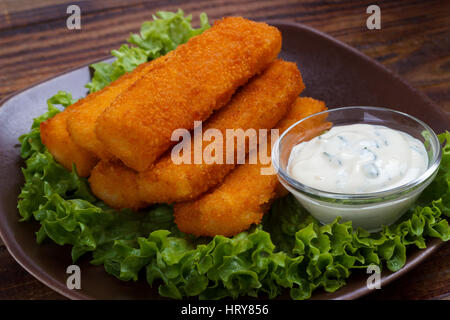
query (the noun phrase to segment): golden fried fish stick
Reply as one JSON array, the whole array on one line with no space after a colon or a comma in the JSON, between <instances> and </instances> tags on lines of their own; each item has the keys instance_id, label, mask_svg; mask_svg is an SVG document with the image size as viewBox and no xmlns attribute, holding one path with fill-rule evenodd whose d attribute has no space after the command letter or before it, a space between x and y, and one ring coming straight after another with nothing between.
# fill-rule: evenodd
<instances>
[{"instance_id":1,"label":"golden fried fish stick","mask_svg":"<svg viewBox=\"0 0 450 320\"><path fill-rule=\"evenodd\" d=\"M74 142L85 149L95 154L102 159L110 159L114 158L104 147L102 143L97 138L95 131L95 127L96 121L99 116L113 101L117 96L123 92L137 80L158 65L160 61L166 59L165 56L150 62L142 64L131 72L124 75L109 85L98 92L95 96L89 95L81 101L75 108L71 108L67 121L67 129Z\"/></svg>"},{"instance_id":2,"label":"golden fried fish stick","mask_svg":"<svg viewBox=\"0 0 450 320\"><path fill-rule=\"evenodd\" d=\"M204 132L209 129L218 129L225 138L226 129L235 129L240 128L244 130L251 128L257 130L261 128L270 129L283 117L290 108L298 95L304 87L300 73L294 63L278 60L271 63L267 69L260 75L255 77L235 94L230 102L224 107L218 111L205 123ZM159 202L173 202L191 199L206 191L223 180L224 176L234 168L235 164L225 164L225 158L222 164L193 164L175 164L172 160L171 155L168 154L156 162L152 168L140 174L138 180L140 198L147 204ZM120 164L108 164L112 166L123 166L123 170L93 170L90 181L94 194L111 206L116 208L131 207L136 208L134 196L139 190L131 189L130 184L122 184L119 175L125 172L127 176L132 174L132 170ZM107 192L98 193L94 190L104 190L109 186L115 186ZM133 194L128 203L124 200L127 193ZM226 142L224 138L223 144L224 156L226 155ZM191 156L194 154L194 141L191 145ZM204 143L202 153L209 144ZM110 176L97 177L106 174ZM106 162L103 167L109 166Z\"/></svg>"},{"instance_id":3,"label":"golden fried fish stick","mask_svg":"<svg viewBox=\"0 0 450 320\"><path fill-rule=\"evenodd\" d=\"M272 129L290 108L298 95L304 88L300 72L294 63L278 60L270 64L261 75L255 77L234 95L229 103L209 118L203 127L203 133L210 129L218 129L223 137L223 164L216 163L208 164L204 161L200 164L194 164L193 158L195 142L191 142L191 163L176 164L172 161L171 154L167 154L157 161L153 167L141 173L138 181L141 198L148 203L166 202L170 203L184 201L193 199L220 182L235 166L234 164L226 164L226 129L240 129L244 130L253 129L258 133L258 129ZM202 154L209 144L204 142ZM236 142L234 150L239 149ZM240 147L249 150L245 145ZM203 136L197 136L201 140Z\"/></svg>"},{"instance_id":4,"label":"golden fried fish stick","mask_svg":"<svg viewBox=\"0 0 450 320\"><path fill-rule=\"evenodd\" d=\"M215 190L202 196L196 200L174 205L175 221L180 231L198 236L211 236L220 235L231 236L248 229L251 225L260 223L263 214L269 207L271 203L279 194L279 183L276 175L261 175L261 169L268 165L256 164L243 164L234 169ZM297 121L311 114L325 110L325 103L308 98L299 98L290 113L278 124L281 132Z\"/></svg>"},{"instance_id":5,"label":"golden fried fish stick","mask_svg":"<svg viewBox=\"0 0 450 320\"><path fill-rule=\"evenodd\" d=\"M278 54L281 48L281 34L279 30L264 23L253 22L240 17L229 17L216 22L213 27L194 37L170 53L170 57L159 67L138 80L126 91L117 98L98 118L96 128L97 137L111 153L121 160L129 167L141 172L145 170L174 143L170 139L174 130L180 128L193 129L195 120L202 121L208 118L213 111L225 105L238 87L246 83L250 77L262 71Z\"/></svg>"},{"instance_id":6,"label":"golden fried fish stick","mask_svg":"<svg viewBox=\"0 0 450 320\"><path fill-rule=\"evenodd\" d=\"M66 122L68 114L68 108L66 110L45 121L40 124L40 135L43 143L56 160L58 162L70 172L72 169L72 164L75 163L77 172L80 176L88 176L92 168L94 167L98 160L95 155L75 144L69 136L66 126Z\"/></svg>"},{"instance_id":7,"label":"golden fried fish stick","mask_svg":"<svg viewBox=\"0 0 450 320\"><path fill-rule=\"evenodd\" d=\"M95 195L113 208L123 208L138 209L144 207L145 203L140 200L137 190L137 173L119 162L114 162L100 161L92 171L89 179L91 190Z\"/></svg>"}]
</instances>

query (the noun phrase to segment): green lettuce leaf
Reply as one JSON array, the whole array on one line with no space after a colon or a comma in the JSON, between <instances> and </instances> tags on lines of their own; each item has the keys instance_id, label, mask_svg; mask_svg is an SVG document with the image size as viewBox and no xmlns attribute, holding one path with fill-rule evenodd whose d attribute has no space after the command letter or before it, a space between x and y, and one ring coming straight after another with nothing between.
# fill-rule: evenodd
<instances>
[{"instance_id":1,"label":"green lettuce leaf","mask_svg":"<svg viewBox=\"0 0 450 320\"><path fill-rule=\"evenodd\" d=\"M94 252L94 262L107 265L107 271L122 280L137 280L139 272L145 267L147 280L151 286L160 280L159 293L164 296L180 299L185 296L198 296L204 299L216 299L229 296L235 298L242 295L255 296L262 292L272 298L280 294L284 288L289 288L292 299L308 299L315 289L320 287L329 292L333 292L344 286L353 269L365 268L373 264L396 271L403 267L406 261L406 247L412 244L421 249L426 247L426 237L436 237L448 242L450 229L445 218L449 216L448 205L449 187L450 139L447 139L442 165L436 179L424 193L419 201L423 205L416 205L397 223L385 228L380 232L371 234L361 229L353 230L351 222L340 223L338 219L331 224L322 226L298 204L292 196L279 199L273 206L260 227L248 232L243 232L232 238L217 236L205 244L198 244L179 235L175 236L166 230L155 231L146 238L140 237L131 241L117 241L104 252ZM435 190L439 185L440 193L430 194L430 190ZM440 137L449 137L449 133L444 133Z\"/></svg>"},{"instance_id":2,"label":"green lettuce leaf","mask_svg":"<svg viewBox=\"0 0 450 320\"><path fill-rule=\"evenodd\" d=\"M25 161L24 173L25 183L19 196L18 207L22 221L37 220L41 229L36 233L38 244L48 239L60 245L72 245L72 261L91 251L93 265L104 265L105 271L123 281L136 281L143 270L149 285L156 286L162 296L178 299L195 295L202 299L265 295L272 299L288 289L293 299L308 299L318 287L332 293L344 286L352 271L374 264L395 272L404 266L408 247L426 248L427 237L435 237L447 242L450 238L450 229L446 217L450 217L450 132L438 136L444 145L442 161L436 178L401 220L377 233L370 233L361 229L354 230L350 222L341 223L339 219L328 225L321 225L290 195L275 202L261 224L233 237L195 238L180 232L174 223L172 208L168 205L158 205L139 212L113 210L92 195L87 180L78 176L75 167L71 173L57 163L40 140L39 124L59 112L57 105L65 107L75 102L69 93L59 92L47 101L49 111L34 120L30 132L20 137L22 157ZM90 85L91 91L95 91L141 63L166 53L208 27L206 16L201 15L201 29L191 29L190 17L183 17L183 11L175 13L159 12L152 22L144 23L140 35L132 35L129 41L138 47L123 46L113 53L117 58L115 64L96 64L96 74Z\"/></svg>"},{"instance_id":3,"label":"green lettuce leaf","mask_svg":"<svg viewBox=\"0 0 450 320\"><path fill-rule=\"evenodd\" d=\"M176 13L161 11L153 16L153 21L148 21L143 23L139 34L131 34L128 40L129 43L135 45L134 47L124 44L117 50L112 50L111 54L117 59L111 63L101 62L90 65L94 72L92 81L86 85L90 92L94 92L100 90L113 81L117 79L126 72L130 72L140 64L152 60L169 52L210 27L206 13L200 14L200 27L196 29L192 27L191 23L192 19L191 15L185 16L183 11L180 8Z\"/></svg>"}]
</instances>

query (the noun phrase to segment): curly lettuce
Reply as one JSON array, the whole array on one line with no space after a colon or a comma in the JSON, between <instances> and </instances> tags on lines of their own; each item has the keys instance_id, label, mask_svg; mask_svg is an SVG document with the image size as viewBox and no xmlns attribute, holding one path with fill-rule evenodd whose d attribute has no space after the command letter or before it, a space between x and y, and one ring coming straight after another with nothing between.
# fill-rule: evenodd
<instances>
[{"instance_id":1,"label":"curly lettuce","mask_svg":"<svg viewBox=\"0 0 450 320\"><path fill-rule=\"evenodd\" d=\"M450 216L448 201L444 204L444 198L450 195L448 171L441 171L438 180L447 175L447 186L443 194L436 194L425 207L417 205L409 210L402 220L380 232L371 234L362 229L353 230L351 222L340 223L338 219L331 224L323 226L303 209L291 195L276 201L262 225L251 231L241 233L231 238L216 236L204 244L199 244L179 236L173 235L167 230L156 230L147 237L139 237L133 240L116 240L107 251L95 251L93 264L105 264L106 270L121 280L137 280L139 271L145 267L147 281L151 286L159 281L158 291L163 296L179 299L188 296L197 296L201 299L217 299L227 297L235 298L244 295L257 297L259 293L265 293L271 298L278 296L285 289L289 289L291 298L296 299L309 299L314 290L320 287L331 293L344 286L353 269L365 268L370 265L386 266L391 271L399 271L406 263L406 248L411 244L421 249L426 247L426 237L435 237L447 242L450 238L450 229L446 217ZM115 268L108 268L111 264Z\"/></svg>"},{"instance_id":2,"label":"curly lettuce","mask_svg":"<svg viewBox=\"0 0 450 320\"><path fill-rule=\"evenodd\" d=\"M92 195L87 180L78 176L74 167L71 173L57 163L40 140L39 124L61 111L56 105L65 107L75 102L69 93L59 92L48 100L48 112L34 120L30 132L20 137L22 158L26 161L23 171L25 183L19 196L18 209L23 221L35 220L41 225L36 234L38 244L48 239L60 245L71 244L73 261L90 252L93 265L104 265L105 271L123 281L136 281L143 270L150 286L156 286L162 296L178 299L197 295L200 299L217 299L229 297L268 295L271 299L288 290L292 299L308 299L318 287L332 293L344 286L352 271L374 264L395 272L405 266L407 247L414 246L421 249L426 247L426 238L431 237L449 241L450 229L446 217L450 217L450 132L438 136L444 145L442 162L436 178L399 222L371 234L361 229L354 230L351 222L341 223L339 219L328 225L321 225L290 195L275 202L261 224L230 238L219 236L212 238L197 238L181 233L174 224L172 208L166 204L154 206L137 213L129 210L113 210ZM125 55L121 61L95 75L90 88L94 91L114 80L115 72L132 69L140 63L164 54L209 26L203 15L201 29L190 28L190 17L183 18L183 12L174 13L160 12L156 21L144 23L140 35L132 35L129 41L138 46L131 54L128 46L117 50ZM140 50L148 50L142 58Z\"/></svg>"}]
</instances>

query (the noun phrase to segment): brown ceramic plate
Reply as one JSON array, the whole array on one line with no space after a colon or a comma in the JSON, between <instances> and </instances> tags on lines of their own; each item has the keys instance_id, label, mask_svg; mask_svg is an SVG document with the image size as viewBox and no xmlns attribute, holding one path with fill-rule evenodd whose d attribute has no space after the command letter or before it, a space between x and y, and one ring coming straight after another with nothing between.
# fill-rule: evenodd
<instances>
[{"instance_id":1,"label":"brown ceramic plate","mask_svg":"<svg viewBox=\"0 0 450 320\"><path fill-rule=\"evenodd\" d=\"M66 267L71 264L70 248L66 246L59 246L49 241L41 245L36 245L35 234L39 225L31 222L19 222L19 215L16 208L18 195L23 182L23 178L20 169L23 164L19 156L18 137L29 130L33 118L46 111L46 99L60 90L71 92L76 99L86 94L85 84L89 81L90 75L88 67L84 66L22 91L3 101L0 112L0 232L3 240L11 254L22 266L43 283L69 298L78 299L133 299L160 298L155 288L151 288L142 280L135 283L120 281L106 273L102 266L90 266L88 254L77 263L82 269L82 290L69 290L66 286ZM426 122L438 133L450 127L448 117L425 96L404 82L380 64L348 46L324 34L302 25L291 23L271 22L282 30L283 38L283 49L281 55L284 59L297 62L307 86L304 95L310 96L326 101L330 108L342 106L363 105L390 107L410 114ZM346 286L334 293L315 292L313 299L354 299L370 292L365 285L367 277L363 272L356 273L349 278ZM384 273L382 279L383 285L404 274L422 261L440 246L440 241L429 239L427 249L419 250L409 249L407 262L404 268L395 273Z\"/></svg>"}]
</instances>

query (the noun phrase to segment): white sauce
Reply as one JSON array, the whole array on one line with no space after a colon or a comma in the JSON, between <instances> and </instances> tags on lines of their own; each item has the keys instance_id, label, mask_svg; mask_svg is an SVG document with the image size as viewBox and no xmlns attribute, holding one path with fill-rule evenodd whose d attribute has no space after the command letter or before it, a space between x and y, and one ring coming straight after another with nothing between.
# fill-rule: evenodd
<instances>
[{"instance_id":1,"label":"white sauce","mask_svg":"<svg viewBox=\"0 0 450 320\"><path fill-rule=\"evenodd\" d=\"M336 126L325 133L307 142L300 143L292 149L288 163L288 173L295 179L307 186L321 190L331 192L355 194L381 191L398 187L415 179L425 172L428 166L428 158L426 150L422 142L406 133L381 126L365 124L352 124L354 125Z\"/></svg>"}]
</instances>

